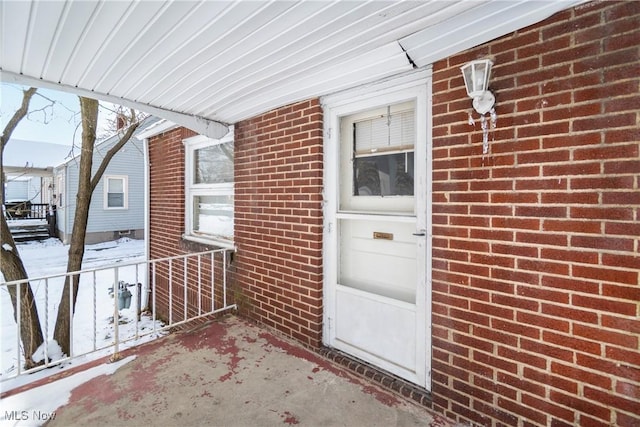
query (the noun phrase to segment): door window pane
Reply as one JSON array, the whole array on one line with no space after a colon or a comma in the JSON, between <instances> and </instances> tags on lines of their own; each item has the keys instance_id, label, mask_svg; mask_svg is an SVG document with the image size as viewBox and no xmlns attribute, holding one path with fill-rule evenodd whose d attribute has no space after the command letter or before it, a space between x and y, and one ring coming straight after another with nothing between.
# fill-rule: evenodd
<instances>
[{"instance_id":1,"label":"door window pane","mask_svg":"<svg viewBox=\"0 0 640 427\"><path fill-rule=\"evenodd\" d=\"M415 141L415 114L413 109L409 110L392 112L392 107L388 106L385 114L353 122L353 196L414 196L414 157L413 153Z\"/></svg>"},{"instance_id":2,"label":"door window pane","mask_svg":"<svg viewBox=\"0 0 640 427\"><path fill-rule=\"evenodd\" d=\"M353 194L356 196L410 196L414 195L414 152L406 152L404 153L386 154L373 156L357 157L354 160L354 190Z\"/></svg>"},{"instance_id":3,"label":"door window pane","mask_svg":"<svg viewBox=\"0 0 640 427\"><path fill-rule=\"evenodd\" d=\"M355 154L359 155L391 150L396 151L406 149L412 150L414 146L415 133L414 114L413 110L394 113L390 112L390 106L386 115L356 122L354 124Z\"/></svg>"},{"instance_id":4,"label":"door window pane","mask_svg":"<svg viewBox=\"0 0 640 427\"><path fill-rule=\"evenodd\" d=\"M415 224L411 223L384 221L373 221L357 219L340 219L339 224L339 255L338 284L378 295L399 300L410 303L415 303L417 261L416 250Z\"/></svg>"}]
</instances>

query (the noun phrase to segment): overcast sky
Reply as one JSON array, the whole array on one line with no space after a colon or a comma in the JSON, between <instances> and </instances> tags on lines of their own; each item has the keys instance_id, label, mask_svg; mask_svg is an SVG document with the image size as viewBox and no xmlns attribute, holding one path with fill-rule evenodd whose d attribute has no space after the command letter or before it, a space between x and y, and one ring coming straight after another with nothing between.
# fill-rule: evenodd
<instances>
[{"instance_id":1,"label":"overcast sky","mask_svg":"<svg viewBox=\"0 0 640 427\"><path fill-rule=\"evenodd\" d=\"M23 119L12 134L12 139L30 140L68 145L72 145L74 141L79 144L81 137L79 106L79 100L77 95L48 89L39 89L31 100L29 116ZM24 88L18 85L2 83L0 87L0 124L2 129L20 105L22 100L22 92ZM102 123L108 114L102 108L99 115ZM55 101L52 106L51 100Z\"/></svg>"}]
</instances>

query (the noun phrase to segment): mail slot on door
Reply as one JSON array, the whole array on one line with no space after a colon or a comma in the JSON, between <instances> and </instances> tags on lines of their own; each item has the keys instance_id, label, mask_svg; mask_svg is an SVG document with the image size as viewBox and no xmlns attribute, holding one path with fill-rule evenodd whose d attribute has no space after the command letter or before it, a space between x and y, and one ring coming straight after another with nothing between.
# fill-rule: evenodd
<instances>
[{"instance_id":1,"label":"mail slot on door","mask_svg":"<svg viewBox=\"0 0 640 427\"><path fill-rule=\"evenodd\" d=\"M392 240L393 240L394 237L392 233L377 232L373 232L373 239Z\"/></svg>"}]
</instances>

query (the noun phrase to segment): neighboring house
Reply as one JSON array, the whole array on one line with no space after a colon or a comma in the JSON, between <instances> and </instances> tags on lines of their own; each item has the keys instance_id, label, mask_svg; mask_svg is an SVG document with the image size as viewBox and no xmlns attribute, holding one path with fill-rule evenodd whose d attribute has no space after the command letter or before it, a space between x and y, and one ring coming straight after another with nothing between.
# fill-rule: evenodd
<instances>
[{"instance_id":1,"label":"neighboring house","mask_svg":"<svg viewBox=\"0 0 640 427\"><path fill-rule=\"evenodd\" d=\"M71 147L63 145L46 142L11 139L4 150L2 161L3 172L6 178L4 186L4 198L5 202L29 201L33 203L51 203L54 192L53 187L53 167L63 162L71 151Z\"/></svg>"},{"instance_id":2,"label":"neighboring house","mask_svg":"<svg viewBox=\"0 0 640 427\"><path fill-rule=\"evenodd\" d=\"M136 138L141 129L157 121L156 117L147 117L132 137L111 160L96 188L91 199L86 235L86 243L91 244L113 240L123 237L142 239L144 235L144 153L142 141ZM80 154L54 168L57 210L57 222L59 237L65 243L69 243L73 227L78 180ZM107 151L121 139L118 133L97 143L94 150L93 173L95 172Z\"/></svg>"},{"instance_id":3,"label":"neighboring house","mask_svg":"<svg viewBox=\"0 0 640 427\"><path fill-rule=\"evenodd\" d=\"M53 177L53 168L64 161L70 155L71 147L59 144L35 141L11 139L6 146L3 155L3 171L5 175L4 200L8 203L29 202L35 204L48 204L54 202L53 197L55 193Z\"/></svg>"},{"instance_id":4,"label":"neighboring house","mask_svg":"<svg viewBox=\"0 0 640 427\"><path fill-rule=\"evenodd\" d=\"M454 419L485 425L638 425L640 421L640 256L640 132L637 124L640 95L640 2L593 2L562 11L543 21L468 50L454 53L414 72L276 108L237 122L227 137L215 141L165 121L145 129L149 160L149 258L160 258L219 246L236 248L232 263L232 286L242 298L241 313L314 348L330 347L383 370L369 376ZM484 133L465 90L460 67L471 60L489 57L495 62L489 85L496 97L497 122ZM156 280L159 301L170 291ZM371 370L355 360L362 372Z\"/></svg>"}]
</instances>

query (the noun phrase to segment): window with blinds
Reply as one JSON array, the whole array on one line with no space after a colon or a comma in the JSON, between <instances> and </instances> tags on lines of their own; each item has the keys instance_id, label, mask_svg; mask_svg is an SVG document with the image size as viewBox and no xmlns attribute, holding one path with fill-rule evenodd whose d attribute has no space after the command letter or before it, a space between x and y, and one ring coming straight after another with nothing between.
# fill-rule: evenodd
<instances>
[{"instance_id":1,"label":"window with blinds","mask_svg":"<svg viewBox=\"0 0 640 427\"><path fill-rule=\"evenodd\" d=\"M387 114L353 123L353 179L354 185L353 196L412 196L414 192L414 159L415 133L415 115L414 110L401 111L392 113L391 107L387 107Z\"/></svg>"},{"instance_id":2,"label":"window with blinds","mask_svg":"<svg viewBox=\"0 0 640 427\"><path fill-rule=\"evenodd\" d=\"M366 120L354 123L354 130L355 152L356 156L360 156L385 151L396 151L413 150L415 142L415 115L413 110L394 113L390 113L390 106L387 115Z\"/></svg>"}]
</instances>

